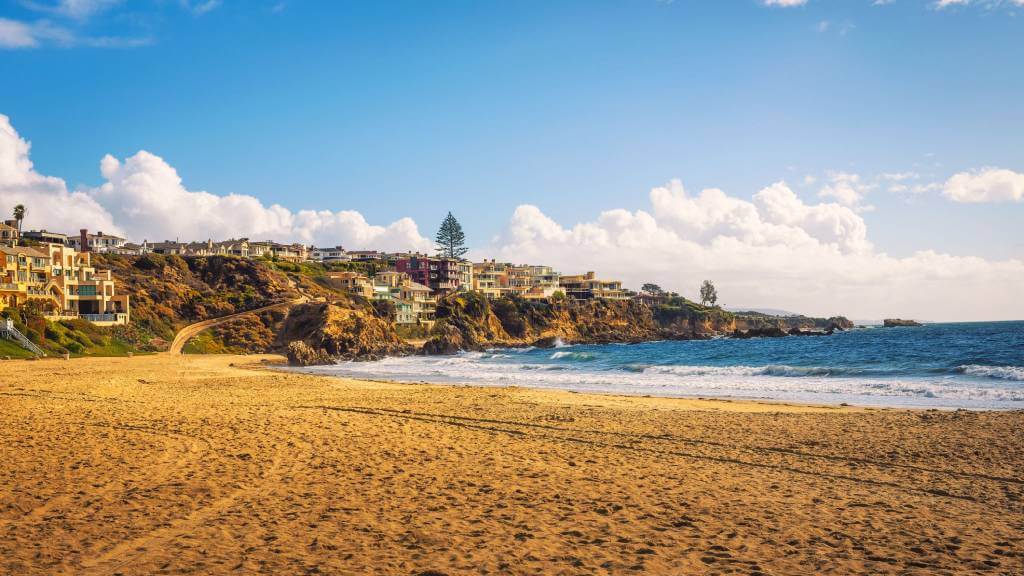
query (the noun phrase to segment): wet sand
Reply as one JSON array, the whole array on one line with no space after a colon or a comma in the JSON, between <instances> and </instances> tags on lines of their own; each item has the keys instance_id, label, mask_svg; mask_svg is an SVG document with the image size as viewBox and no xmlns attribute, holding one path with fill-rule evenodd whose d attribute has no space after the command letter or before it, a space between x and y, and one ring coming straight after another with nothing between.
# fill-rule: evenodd
<instances>
[{"instance_id":1,"label":"wet sand","mask_svg":"<svg viewBox=\"0 0 1024 576\"><path fill-rule=\"evenodd\" d=\"M256 357L158 357L0 362L0 574L27 574L450 574L1024 574L1024 413L908 411L589 395L554 391L413 385L352 381L266 370Z\"/></svg>"}]
</instances>

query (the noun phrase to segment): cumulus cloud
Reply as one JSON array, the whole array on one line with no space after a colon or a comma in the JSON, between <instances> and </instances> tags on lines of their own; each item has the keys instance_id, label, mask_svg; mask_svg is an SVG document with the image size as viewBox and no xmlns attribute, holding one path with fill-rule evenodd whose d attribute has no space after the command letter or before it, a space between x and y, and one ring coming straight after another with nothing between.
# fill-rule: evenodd
<instances>
[{"instance_id":1,"label":"cumulus cloud","mask_svg":"<svg viewBox=\"0 0 1024 576\"><path fill-rule=\"evenodd\" d=\"M76 231L82 227L97 228L114 233L122 232L114 223L111 215L90 196L82 192L69 192L64 181L59 178L42 175L36 172L29 156L30 144L19 136L6 116L0 114L0 209L4 210L0 216L6 219L15 205L24 204L27 209L23 226L27 228L44 228L64 232Z\"/></svg>"},{"instance_id":2,"label":"cumulus cloud","mask_svg":"<svg viewBox=\"0 0 1024 576\"><path fill-rule=\"evenodd\" d=\"M766 6L791 7L806 5L807 1L808 0L762 0L762 4Z\"/></svg>"},{"instance_id":3,"label":"cumulus cloud","mask_svg":"<svg viewBox=\"0 0 1024 576\"><path fill-rule=\"evenodd\" d=\"M949 178L942 188L944 196L956 202L977 203L1019 202L1024 200L1024 174L1005 169L991 168L984 168L971 172L964 172L958 173Z\"/></svg>"},{"instance_id":4,"label":"cumulus cloud","mask_svg":"<svg viewBox=\"0 0 1024 576\"><path fill-rule=\"evenodd\" d=\"M852 208L833 201L806 202L784 182L773 183L745 200L712 188L691 195L678 180L650 190L650 207L641 210L609 209L593 219L565 226L532 205L519 206L488 249L474 251L474 257L553 265L566 274L595 270L603 277L620 279L634 289L649 280L693 298L702 279L714 279L726 305L779 307L817 315L846 314L855 318L909 317L938 320L1024 318L1024 302L1017 293L1024 282L1024 262L949 255L925 250L906 257L893 257L877 250L870 241L865 220ZM30 144L18 135L6 116L0 115L0 209L7 213L19 202L28 208L25 227L71 232L84 228L125 235L135 241L240 237L389 250L431 250L433 243L421 235L414 220L405 217L386 225L374 225L356 211L292 210L241 194L220 195L187 189L177 171L160 156L143 151L122 160L108 155L99 164L104 183L97 187L70 192L62 179L37 173L30 159ZM1021 199L1020 174L988 169L954 176L945 187L966 198L987 197Z\"/></svg>"},{"instance_id":5,"label":"cumulus cloud","mask_svg":"<svg viewBox=\"0 0 1024 576\"><path fill-rule=\"evenodd\" d=\"M758 191L749 202L712 188L691 196L678 181L650 191L651 210L608 210L594 220L564 227L530 204L517 207L505 229L485 253L509 261L546 263L571 274L594 269L601 277L619 279L634 288L651 281L694 298L701 280L713 278L726 305L782 307L816 315L844 314L865 319L901 316L940 320L1024 318L1024 306L1016 292L1024 282L1024 262L953 256L927 250L899 259L876 250L868 240L865 222L855 211L835 203L808 204L802 200L782 181Z\"/></svg>"},{"instance_id":6,"label":"cumulus cloud","mask_svg":"<svg viewBox=\"0 0 1024 576\"><path fill-rule=\"evenodd\" d=\"M404 217L385 226L371 224L356 211L302 210L295 212L279 205L267 206L253 196L237 194L221 195L187 189L175 169L158 156L143 150L122 161L107 154L100 163L100 171L106 182L96 188L70 192L62 179L37 174L29 158L30 145L17 134L7 117L0 114L0 205L6 211L20 202L28 208L25 224L27 228L45 228L71 233L83 228L124 235L135 241L172 239L197 240L245 237L330 245L341 244L351 249L372 248L391 250L432 250L433 243L419 234L416 223Z\"/></svg>"},{"instance_id":7,"label":"cumulus cloud","mask_svg":"<svg viewBox=\"0 0 1024 576\"><path fill-rule=\"evenodd\" d=\"M840 204L859 212L869 211L875 208L862 203L866 194L876 186L863 182L859 175L845 172L830 172L829 181L819 192L819 196L823 198L832 198Z\"/></svg>"}]
</instances>

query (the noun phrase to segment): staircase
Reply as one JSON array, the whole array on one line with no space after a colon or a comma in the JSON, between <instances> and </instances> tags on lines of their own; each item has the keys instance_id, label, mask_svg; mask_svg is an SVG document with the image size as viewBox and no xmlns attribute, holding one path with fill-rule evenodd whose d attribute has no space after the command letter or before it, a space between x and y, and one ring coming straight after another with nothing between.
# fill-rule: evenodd
<instances>
[{"instance_id":1,"label":"staircase","mask_svg":"<svg viewBox=\"0 0 1024 576\"><path fill-rule=\"evenodd\" d=\"M6 322L0 323L0 337L15 341L22 347L39 356L46 356L45 352L21 333L20 331L15 328L11 320L7 318Z\"/></svg>"}]
</instances>

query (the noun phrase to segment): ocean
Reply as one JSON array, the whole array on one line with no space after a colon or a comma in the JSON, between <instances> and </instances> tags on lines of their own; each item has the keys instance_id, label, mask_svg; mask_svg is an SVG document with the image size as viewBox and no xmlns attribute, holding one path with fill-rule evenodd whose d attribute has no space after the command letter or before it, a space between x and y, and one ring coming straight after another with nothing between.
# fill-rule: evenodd
<instances>
[{"instance_id":1,"label":"ocean","mask_svg":"<svg viewBox=\"0 0 1024 576\"><path fill-rule=\"evenodd\" d=\"M388 358L377 362L352 362L302 369L313 373L408 382L455 383L491 386L517 386L634 395L760 399L793 402L898 407L989 409L1024 409L1024 321L1004 322L927 324L921 327L859 328L825 337L799 337L652 342L637 344L577 345L549 349L529 348L499 349L446 356Z\"/></svg>"}]
</instances>

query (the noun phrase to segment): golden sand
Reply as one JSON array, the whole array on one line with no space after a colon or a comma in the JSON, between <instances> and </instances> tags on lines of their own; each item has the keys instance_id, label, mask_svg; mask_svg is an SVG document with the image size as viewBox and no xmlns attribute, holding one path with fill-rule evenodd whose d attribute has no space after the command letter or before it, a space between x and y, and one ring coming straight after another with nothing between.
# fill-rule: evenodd
<instances>
[{"instance_id":1,"label":"golden sand","mask_svg":"<svg viewBox=\"0 0 1024 576\"><path fill-rule=\"evenodd\" d=\"M760 403L616 397L532 390L406 385L342 380L262 370L256 357L160 357L0 362L0 574L416 574L430 570L445 574L869 574L1024 573L1024 413L893 411L792 406Z\"/></svg>"}]
</instances>

